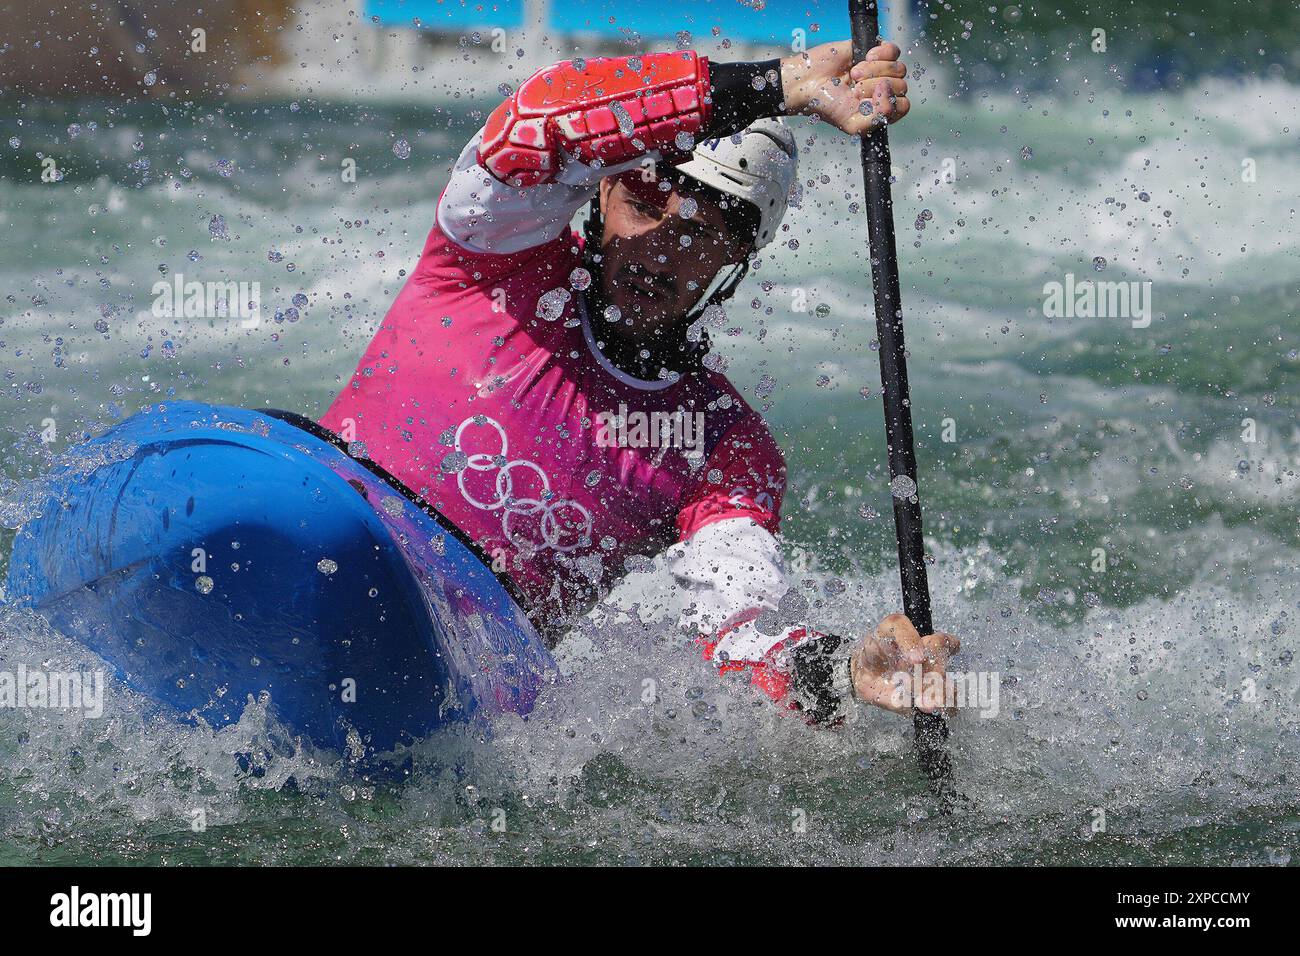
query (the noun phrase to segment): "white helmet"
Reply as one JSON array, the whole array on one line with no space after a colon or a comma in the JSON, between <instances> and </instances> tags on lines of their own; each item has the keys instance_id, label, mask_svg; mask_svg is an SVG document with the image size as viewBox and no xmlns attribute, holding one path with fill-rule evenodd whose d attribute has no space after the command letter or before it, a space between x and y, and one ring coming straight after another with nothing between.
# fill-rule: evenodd
<instances>
[{"instance_id":1,"label":"white helmet","mask_svg":"<svg viewBox=\"0 0 1300 956\"><path fill-rule=\"evenodd\" d=\"M760 119L738 134L706 141L696 146L690 160L677 166L677 170L704 184L752 203L760 211L760 222L754 248L759 249L771 242L787 209L790 191L796 180L797 149L794 138L788 127L778 119Z\"/></svg>"}]
</instances>

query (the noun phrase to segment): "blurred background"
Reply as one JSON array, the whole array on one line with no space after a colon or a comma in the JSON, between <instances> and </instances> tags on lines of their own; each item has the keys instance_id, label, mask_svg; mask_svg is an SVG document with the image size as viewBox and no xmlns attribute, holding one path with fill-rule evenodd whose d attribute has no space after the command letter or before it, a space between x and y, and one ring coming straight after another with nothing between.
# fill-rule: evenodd
<instances>
[{"instance_id":1,"label":"blurred background","mask_svg":"<svg viewBox=\"0 0 1300 956\"><path fill-rule=\"evenodd\" d=\"M594 649L584 677L475 770L477 791L518 808L523 831L484 839L481 810L460 783L438 778L386 797L327 780L309 801L230 770L229 748L257 746L264 728L236 727L237 742L157 727L142 714L73 729L0 722L0 861L69 858L404 862L465 860L871 862L1288 862L1296 845L1299 708L1293 654L1299 601L1298 400L1300 9L1294 2L950 3L884 3L884 33L905 49L913 113L893 130L895 210L936 621L963 636L965 668L1003 673L1004 720L958 717L953 752L983 811L967 822L930 822L916 795L903 722L872 722L849 743L755 734L742 704L726 719L701 701L701 676L652 640L671 615L653 572L636 573L583 645ZM725 60L777 56L848 35L845 4L809 0L469 3L452 0L226 0L215 2L0 0L0 555L36 499L29 484L76 438L168 397L320 413L345 381L416 260L452 160L500 99L537 69L559 58L691 48ZM861 633L899 600L856 144L796 118L802 169L784 239L764 252L714 341L734 382L766 416L790 461L784 544L801 589L827 627ZM1151 284L1151 323L1044 314L1045 287L1071 277ZM258 319L154 314L157 282L257 283ZM684 715L671 734L648 726L635 701L649 666ZM14 619L0 622L0 661L54 646L59 637ZM176 824L199 792L221 797L214 833L195 836ZM801 840L786 839L793 800L822 822ZM635 642L634 664L600 649ZM1093 810L1105 805L1111 829L1098 834Z\"/></svg>"},{"instance_id":2,"label":"blurred background","mask_svg":"<svg viewBox=\"0 0 1300 956\"><path fill-rule=\"evenodd\" d=\"M64 5L8 0L0 6L10 27L0 69L2 88L57 97L108 95L256 97L281 94L356 97L489 95L494 84L550 55L614 53L622 48L661 49L684 41L708 53L728 48L740 54L787 51L801 31L810 42L848 34L847 4L810 0L676 0L647 5L601 0L506 0L476 4L461 0L301 0L220 0L202 5L130 0ZM1170 6L1157 0L1100 0L1063 10L1050 3L1000 4L900 0L880 4L883 34L940 55L963 88L978 88L1010 79L1035 86L1050 84L1073 64L1084 70L1098 29L1121 48L1103 63L1107 73L1134 90L1176 87L1207 74L1260 74L1281 77L1298 66L1296 49L1272 43L1300 28L1300 9L1288 0ZM510 47L498 58L475 58L473 72L442 75L438 66L496 41Z\"/></svg>"}]
</instances>

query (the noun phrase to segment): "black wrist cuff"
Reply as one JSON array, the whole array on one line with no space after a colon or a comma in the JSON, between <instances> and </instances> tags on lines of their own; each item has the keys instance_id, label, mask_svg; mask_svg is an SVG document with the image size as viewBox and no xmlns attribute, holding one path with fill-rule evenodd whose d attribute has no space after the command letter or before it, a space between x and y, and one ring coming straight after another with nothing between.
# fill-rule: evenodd
<instances>
[{"instance_id":1,"label":"black wrist cuff","mask_svg":"<svg viewBox=\"0 0 1300 956\"><path fill-rule=\"evenodd\" d=\"M800 642L793 650L792 689L808 718L817 723L831 723L845 716L849 700L843 689L848 681L839 679L837 671L848 667L848 643L839 636L826 634Z\"/></svg>"},{"instance_id":2,"label":"black wrist cuff","mask_svg":"<svg viewBox=\"0 0 1300 956\"><path fill-rule=\"evenodd\" d=\"M721 63L710 61L709 66L712 106L710 121L701 139L713 139L728 136L741 131L759 118L781 115L784 108L784 99L781 81L780 58L761 61ZM762 77L761 89L755 87L755 80Z\"/></svg>"}]
</instances>

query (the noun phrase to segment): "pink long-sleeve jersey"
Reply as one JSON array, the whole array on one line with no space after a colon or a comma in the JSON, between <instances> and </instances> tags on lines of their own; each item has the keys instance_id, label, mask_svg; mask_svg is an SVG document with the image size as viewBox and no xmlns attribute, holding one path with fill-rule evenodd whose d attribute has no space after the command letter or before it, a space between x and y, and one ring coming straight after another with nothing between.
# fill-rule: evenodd
<instances>
[{"instance_id":1,"label":"pink long-sleeve jersey","mask_svg":"<svg viewBox=\"0 0 1300 956\"><path fill-rule=\"evenodd\" d=\"M787 698L791 675L774 663L780 651L815 635L800 625L760 634L754 619L778 601L786 586L775 540L785 479L784 460L764 423L724 376L703 366L642 381L614 366L601 351L587 314L582 242L568 224L605 177L632 170L645 160L679 157L683 131L691 137L708 122L707 61L689 53L560 64L533 77L499 108L461 154L437 208L436 219L417 264L347 383L320 421L405 483L477 542L528 598L530 615L546 632L558 633L627 570L629 559L680 544L671 569L694 598L689 615L708 656L724 671L744 665L760 688L778 700ZM638 124L610 131L610 116Z\"/></svg>"},{"instance_id":2,"label":"pink long-sleeve jersey","mask_svg":"<svg viewBox=\"0 0 1300 956\"><path fill-rule=\"evenodd\" d=\"M612 366L595 343L582 290L591 279L583 267L581 241L567 223L603 176L635 164L647 152L629 143L601 169L555 157L560 181L516 188L485 168L482 133L465 150L443 195L418 263L348 382L321 420L321 425L363 445L365 452L473 538L516 582L531 602L530 614L548 626L561 624L624 573L628 557L655 554L712 522L742 515L775 532L784 480L783 458L764 424L724 376L705 368L652 381L639 380ZM528 91L526 86L509 103L515 113ZM681 61L699 75L703 59ZM696 94L687 102L698 111L703 104ZM660 137L670 138L677 128L670 123ZM682 78L662 68L668 82Z\"/></svg>"}]
</instances>

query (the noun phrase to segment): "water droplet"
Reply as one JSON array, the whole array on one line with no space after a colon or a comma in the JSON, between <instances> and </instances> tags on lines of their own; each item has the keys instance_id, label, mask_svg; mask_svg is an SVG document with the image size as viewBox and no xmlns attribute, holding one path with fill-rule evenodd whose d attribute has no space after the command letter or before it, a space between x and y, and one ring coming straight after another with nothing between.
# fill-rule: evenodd
<instances>
[{"instance_id":1,"label":"water droplet","mask_svg":"<svg viewBox=\"0 0 1300 956\"><path fill-rule=\"evenodd\" d=\"M227 223L222 215L217 214L211 217L208 225L210 236L215 239L229 240L229 236Z\"/></svg>"},{"instance_id":2,"label":"water droplet","mask_svg":"<svg viewBox=\"0 0 1300 956\"><path fill-rule=\"evenodd\" d=\"M622 103L616 101L610 105L610 110L613 114L620 132L624 136L630 137L633 133L635 129L635 124L633 120Z\"/></svg>"},{"instance_id":3,"label":"water droplet","mask_svg":"<svg viewBox=\"0 0 1300 956\"><path fill-rule=\"evenodd\" d=\"M410 145L406 139L401 138L394 143L392 150L395 156L404 160L409 158L411 154L411 149Z\"/></svg>"},{"instance_id":4,"label":"water droplet","mask_svg":"<svg viewBox=\"0 0 1300 956\"><path fill-rule=\"evenodd\" d=\"M909 500L916 495L917 487L915 482L907 475L899 475L892 479L890 486L891 493L896 499L903 500Z\"/></svg>"},{"instance_id":5,"label":"water droplet","mask_svg":"<svg viewBox=\"0 0 1300 956\"><path fill-rule=\"evenodd\" d=\"M214 581L210 576L204 575L200 575L195 581L195 587L197 591L205 595L211 593L214 587Z\"/></svg>"},{"instance_id":6,"label":"water droplet","mask_svg":"<svg viewBox=\"0 0 1300 956\"><path fill-rule=\"evenodd\" d=\"M556 288L545 293L537 300L536 313L537 317L553 322L562 316L568 303L572 297L568 289L562 288Z\"/></svg>"}]
</instances>

